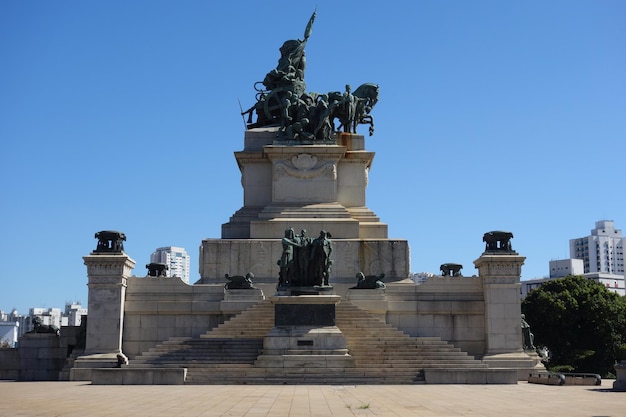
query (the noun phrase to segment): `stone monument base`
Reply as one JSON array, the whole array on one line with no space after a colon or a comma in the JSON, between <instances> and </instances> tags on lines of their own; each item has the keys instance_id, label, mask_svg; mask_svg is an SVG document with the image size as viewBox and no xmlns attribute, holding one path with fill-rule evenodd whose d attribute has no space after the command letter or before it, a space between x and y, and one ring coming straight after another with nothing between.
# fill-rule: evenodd
<instances>
[{"instance_id":1,"label":"stone monument base","mask_svg":"<svg viewBox=\"0 0 626 417\"><path fill-rule=\"evenodd\" d=\"M258 357L255 363L258 367L271 368L341 368L354 367L354 360L348 352L346 339L340 329L335 326L335 307L342 297L334 295L302 295L294 296L273 297L271 301L275 307L275 325L264 339L263 354Z\"/></svg>"},{"instance_id":2,"label":"stone monument base","mask_svg":"<svg viewBox=\"0 0 626 417\"><path fill-rule=\"evenodd\" d=\"M314 295L334 295L334 287L330 285L326 286L320 286L298 287L290 287L286 286L282 287L277 287L275 296L291 296Z\"/></svg>"},{"instance_id":3,"label":"stone monument base","mask_svg":"<svg viewBox=\"0 0 626 417\"><path fill-rule=\"evenodd\" d=\"M203 239L200 251L200 280L195 284L223 283L225 274L244 275L250 272L254 274L254 283L263 282L268 279L274 282L278 281L278 270L277 261L281 258L283 250L281 239ZM332 258L342 261L334 263L330 275L330 284L342 281L356 283L356 273L362 272L366 275L374 275L385 274L384 283L405 280L410 275L409 246L407 240L380 240L336 239L332 238L333 248Z\"/></svg>"},{"instance_id":4,"label":"stone monument base","mask_svg":"<svg viewBox=\"0 0 626 417\"><path fill-rule=\"evenodd\" d=\"M224 298L220 303L220 310L226 314L237 314L246 309L257 304L265 299L262 290L257 288L252 288L248 289L224 289Z\"/></svg>"},{"instance_id":5,"label":"stone monument base","mask_svg":"<svg viewBox=\"0 0 626 417\"><path fill-rule=\"evenodd\" d=\"M546 372L544 365L541 362L539 356L535 354L534 358L524 352L520 352L518 353L513 353L493 354L485 355L482 359L483 363L487 364L489 368L512 369L517 369L518 375L518 380L527 380L530 373Z\"/></svg>"},{"instance_id":6,"label":"stone monument base","mask_svg":"<svg viewBox=\"0 0 626 417\"><path fill-rule=\"evenodd\" d=\"M97 354L89 354L78 357L74 362L74 366L70 371L70 381L90 381L92 378L92 370L99 368L116 368L118 361L118 354L127 360L126 356L122 353L101 353Z\"/></svg>"}]
</instances>

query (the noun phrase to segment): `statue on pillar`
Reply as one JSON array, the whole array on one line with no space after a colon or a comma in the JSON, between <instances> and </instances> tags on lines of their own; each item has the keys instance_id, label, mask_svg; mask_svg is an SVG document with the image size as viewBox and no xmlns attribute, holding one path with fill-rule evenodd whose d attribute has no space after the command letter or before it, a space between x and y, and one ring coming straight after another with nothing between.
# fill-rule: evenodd
<instances>
[{"instance_id":1,"label":"statue on pillar","mask_svg":"<svg viewBox=\"0 0 626 417\"><path fill-rule=\"evenodd\" d=\"M303 39L287 40L280 46L280 56L276 68L267 73L263 81L255 82L256 98L257 102L245 111L241 110L241 116L248 115L247 121L243 118L247 128L253 128L274 125L279 126L279 138L285 141L298 143L333 142L333 133L341 131L348 133L356 133L357 124L368 124L370 137L374 131L374 121L370 112L378 101L379 87L372 83L365 83L352 92L350 85L346 85L345 92L334 91L323 94L315 92L307 92L304 77L306 66L305 47L309 39L316 16L315 11L310 18L305 29ZM335 130L334 119L339 119L339 127ZM256 122L251 121L254 113L258 116Z\"/></svg>"},{"instance_id":2,"label":"statue on pillar","mask_svg":"<svg viewBox=\"0 0 626 417\"><path fill-rule=\"evenodd\" d=\"M452 263L445 263L440 266L441 275L444 276L458 277L462 277L461 270L464 267L460 264Z\"/></svg>"},{"instance_id":3,"label":"statue on pillar","mask_svg":"<svg viewBox=\"0 0 626 417\"><path fill-rule=\"evenodd\" d=\"M122 253L124 250L123 241L125 241L126 237L124 233L116 231L101 231L96 233L95 232L95 237L98 241L97 246L93 253Z\"/></svg>"},{"instance_id":4,"label":"statue on pillar","mask_svg":"<svg viewBox=\"0 0 626 417\"><path fill-rule=\"evenodd\" d=\"M486 244L485 251L487 253L508 253L515 254L516 252L512 249L510 241L513 237L513 235L511 232L501 231L492 231L484 234L483 236L483 240Z\"/></svg>"},{"instance_id":5,"label":"statue on pillar","mask_svg":"<svg viewBox=\"0 0 626 417\"><path fill-rule=\"evenodd\" d=\"M148 270L148 276L153 277L165 277L169 268L168 265L161 263L150 263L145 266Z\"/></svg>"}]
</instances>

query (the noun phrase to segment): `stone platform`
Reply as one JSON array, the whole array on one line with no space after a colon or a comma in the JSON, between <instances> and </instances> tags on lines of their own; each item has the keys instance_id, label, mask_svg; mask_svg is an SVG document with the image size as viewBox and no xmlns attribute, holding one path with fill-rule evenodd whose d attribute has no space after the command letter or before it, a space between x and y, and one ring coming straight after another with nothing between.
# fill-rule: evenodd
<instances>
[{"instance_id":1,"label":"stone platform","mask_svg":"<svg viewBox=\"0 0 626 417\"><path fill-rule=\"evenodd\" d=\"M277 261L281 258L283 249L280 237L282 233L272 239L204 239L201 244L199 265L201 278L198 284L210 284L224 281L224 275L244 275L251 272L255 275L255 282L266 280L276 283L278 275ZM407 240L388 240L332 239L333 248L332 259L342 260L333 264L330 277L330 282L356 282L355 276L359 271L367 275L385 274L385 283L406 279L410 272L410 261L409 246ZM292 224L293 228L298 226L297 222Z\"/></svg>"},{"instance_id":2,"label":"stone platform","mask_svg":"<svg viewBox=\"0 0 626 417\"><path fill-rule=\"evenodd\" d=\"M269 300L274 305L275 313L274 326L264 338L263 352L255 362L256 366L264 368L329 368L338 369L355 367L354 361L348 350L345 336L335 323L335 306L341 300L341 296L331 295L302 295L274 297Z\"/></svg>"}]
</instances>

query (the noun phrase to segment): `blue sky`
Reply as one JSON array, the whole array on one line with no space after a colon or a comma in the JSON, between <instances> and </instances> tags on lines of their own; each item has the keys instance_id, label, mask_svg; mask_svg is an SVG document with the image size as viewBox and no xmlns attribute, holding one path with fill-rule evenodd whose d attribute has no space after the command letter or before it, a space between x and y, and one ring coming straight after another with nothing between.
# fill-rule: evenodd
<instances>
[{"instance_id":1,"label":"blue sky","mask_svg":"<svg viewBox=\"0 0 626 417\"><path fill-rule=\"evenodd\" d=\"M283 40L301 38L309 16L317 6L317 17L307 47L307 91L328 92L371 81L380 85L380 100L373 111L376 133L365 141L368 150L376 152L367 192L367 206L389 225L389 237L410 241L412 272L437 272L442 262L462 263L464 276L476 273L473 262L483 251L482 234L495 229L514 232L513 248L526 258L521 279L546 276L549 260L569 257L568 239L587 236L597 220L613 219L618 229L626 227L624 173L626 146L626 1L413 1L409 2L301 1L233 2L136 0L129 1L0 1L0 172L2 176L0 253L5 256L0 281L0 309L26 312L29 307L62 307L66 300L87 302L86 269L81 259L96 247L95 231L111 229L127 233L126 252L138 263L134 272L143 277L150 253L158 246L184 246L192 256L193 282L197 277L198 248L203 238L220 238L221 226L244 202L234 151L242 150L244 130L238 100L245 109L254 103L254 84L275 68Z\"/></svg>"}]
</instances>

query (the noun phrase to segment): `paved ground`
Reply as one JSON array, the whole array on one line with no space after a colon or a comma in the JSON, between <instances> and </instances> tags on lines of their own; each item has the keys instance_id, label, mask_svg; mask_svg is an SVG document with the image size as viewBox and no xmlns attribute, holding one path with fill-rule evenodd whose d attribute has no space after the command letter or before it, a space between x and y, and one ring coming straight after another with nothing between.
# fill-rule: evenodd
<instances>
[{"instance_id":1,"label":"paved ground","mask_svg":"<svg viewBox=\"0 0 626 417\"><path fill-rule=\"evenodd\" d=\"M113 386L91 385L87 382L20 382L0 381L0 417L44 416L75 417L106 416L203 416L270 417L391 416L395 417L416 416L483 416L512 417L516 416L565 417L585 416L590 417L626 417L626 392L611 391L613 380L604 380L601 386L546 386L521 382L516 385L371 385L358 386L306 385L295 386L239 385L217 386L212 385L194 386Z\"/></svg>"}]
</instances>

